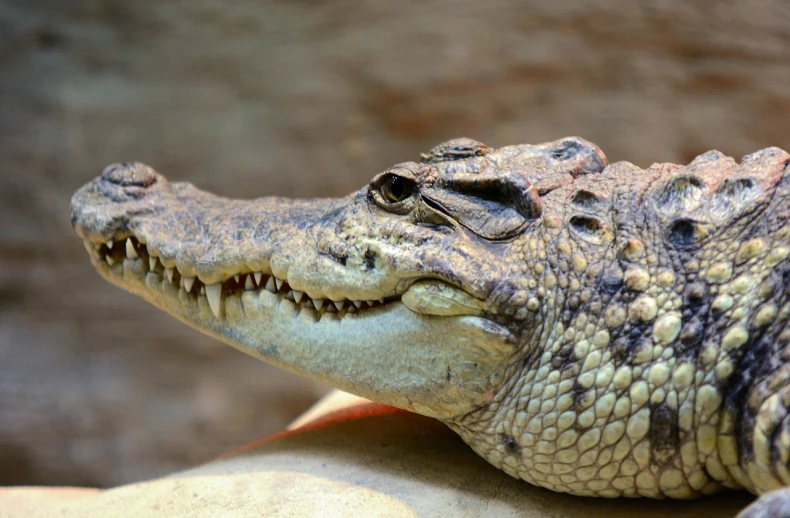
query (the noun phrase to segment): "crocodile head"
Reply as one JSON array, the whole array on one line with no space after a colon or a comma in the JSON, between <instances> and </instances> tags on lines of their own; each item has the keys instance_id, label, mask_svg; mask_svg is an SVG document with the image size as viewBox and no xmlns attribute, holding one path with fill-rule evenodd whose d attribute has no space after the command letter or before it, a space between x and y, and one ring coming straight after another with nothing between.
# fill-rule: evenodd
<instances>
[{"instance_id":1,"label":"crocodile head","mask_svg":"<svg viewBox=\"0 0 790 518\"><path fill-rule=\"evenodd\" d=\"M577 137L549 143L511 146L495 150L465 138L440 144L416 162L401 163L377 175L361 191L340 199L293 200L273 197L236 201L204 192L187 183L171 183L151 168L139 163L112 164L72 196L72 224L83 241L97 271L110 282L138 295L194 327L270 363L354 393L444 420L468 413L490 401L530 349L538 301L527 298L523 265L513 261L526 245L522 237L542 225L541 195L573 182L578 176L602 171L608 162L599 148Z\"/></svg>"}]
</instances>

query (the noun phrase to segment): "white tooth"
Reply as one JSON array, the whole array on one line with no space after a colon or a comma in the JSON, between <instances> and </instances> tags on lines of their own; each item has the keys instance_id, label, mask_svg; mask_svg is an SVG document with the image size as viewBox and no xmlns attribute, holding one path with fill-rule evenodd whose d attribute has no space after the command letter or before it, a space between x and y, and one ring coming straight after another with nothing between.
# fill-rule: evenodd
<instances>
[{"instance_id":1,"label":"white tooth","mask_svg":"<svg viewBox=\"0 0 790 518\"><path fill-rule=\"evenodd\" d=\"M356 309L353 305L348 307L347 313L355 313L357 311L357 307Z\"/></svg>"},{"instance_id":2,"label":"white tooth","mask_svg":"<svg viewBox=\"0 0 790 518\"><path fill-rule=\"evenodd\" d=\"M265 287L266 290L271 292L272 293L276 293L277 291L275 287L274 278L273 276L270 276L267 281Z\"/></svg>"},{"instance_id":3,"label":"white tooth","mask_svg":"<svg viewBox=\"0 0 790 518\"><path fill-rule=\"evenodd\" d=\"M321 311L319 310L323 307L324 301L325 299L313 299L313 305L316 310L317 311Z\"/></svg>"},{"instance_id":4,"label":"white tooth","mask_svg":"<svg viewBox=\"0 0 790 518\"><path fill-rule=\"evenodd\" d=\"M303 297L304 293L304 292L293 290L292 292L293 294L294 300L298 305Z\"/></svg>"},{"instance_id":5,"label":"white tooth","mask_svg":"<svg viewBox=\"0 0 790 518\"><path fill-rule=\"evenodd\" d=\"M362 301L359 301L356 300L352 301L354 305L358 310L361 307L362 303Z\"/></svg>"},{"instance_id":6,"label":"white tooth","mask_svg":"<svg viewBox=\"0 0 790 518\"><path fill-rule=\"evenodd\" d=\"M165 270L168 280L172 285L174 273L174 268L165 268Z\"/></svg>"},{"instance_id":7,"label":"white tooth","mask_svg":"<svg viewBox=\"0 0 790 518\"><path fill-rule=\"evenodd\" d=\"M111 250L113 246L114 243L113 240L108 240L106 243L107 248Z\"/></svg>"},{"instance_id":8,"label":"white tooth","mask_svg":"<svg viewBox=\"0 0 790 518\"><path fill-rule=\"evenodd\" d=\"M333 301L334 306L337 308L338 312L339 312L343 309L344 305L344 301L340 300L342 301Z\"/></svg>"},{"instance_id":9,"label":"white tooth","mask_svg":"<svg viewBox=\"0 0 790 518\"><path fill-rule=\"evenodd\" d=\"M369 306L373 306L375 302L376 301L371 300L367 300L365 301L368 305Z\"/></svg>"},{"instance_id":10,"label":"white tooth","mask_svg":"<svg viewBox=\"0 0 790 518\"><path fill-rule=\"evenodd\" d=\"M378 302L382 304L384 304L384 300L382 297Z\"/></svg>"},{"instance_id":11,"label":"white tooth","mask_svg":"<svg viewBox=\"0 0 790 518\"><path fill-rule=\"evenodd\" d=\"M149 268L151 271L155 270L158 260L156 257L150 256L149 257Z\"/></svg>"},{"instance_id":12,"label":"white tooth","mask_svg":"<svg viewBox=\"0 0 790 518\"><path fill-rule=\"evenodd\" d=\"M249 291L254 289L254 286L251 275L246 276L245 285L245 290Z\"/></svg>"},{"instance_id":13,"label":"white tooth","mask_svg":"<svg viewBox=\"0 0 790 518\"><path fill-rule=\"evenodd\" d=\"M185 276L181 279L183 279L183 283L185 291L190 292L192 288L195 278L194 276L188 277L189 276Z\"/></svg>"},{"instance_id":14,"label":"white tooth","mask_svg":"<svg viewBox=\"0 0 790 518\"><path fill-rule=\"evenodd\" d=\"M127 238L126 243L126 255L128 259L137 259L138 255L130 238Z\"/></svg>"},{"instance_id":15,"label":"white tooth","mask_svg":"<svg viewBox=\"0 0 790 518\"><path fill-rule=\"evenodd\" d=\"M281 288L283 284L283 281L278 278L275 277L274 280L275 278L276 289L279 291Z\"/></svg>"},{"instance_id":16,"label":"white tooth","mask_svg":"<svg viewBox=\"0 0 790 518\"><path fill-rule=\"evenodd\" d=\"M207 294L206 293L205 288L205 286L201 286L200 290L200 294L203 295Z\"/></svg>"},{"instance_id":17,"label":"white tooth","mask_svg":"<svg viewBox=\"0 0 790 518\"><path fill-rule=\"evenodd\" d=\"M210 307L215 316L219 319L220 313L221 295L222 283L214 283L216 284L206 285L205 287L207 299Z\"/></svg>"},{"instance_id":18,"label":"white tooth","mask_svg":"<svg viewBox=\"0 0 790 518\"><path fill-rule=\"evenodd\" d=\"M259 287L262 276L262 272L259 271L254 273L255 282Z\"/></svg>"},{"instance_id":19,"label":"white tooth","mask_svg":"<svg viewBox=\"0 0 790 518\"><path fill-rule=\"evenodd\" d=\"M239 283L240 278L239 274L237 274L233 276L234 280L238 283Z\"/></svg>"},{"instance_id":20,"label":"white tooth","mask_svg":"<svg viewBox=\"0 0 790 518\"><path fill-rule=\"evenodd\" d=\"M113 266L115 262L115 260L109 255L107 255L106 258L107 263L111 266Z\"/></svg>"}]
</instances>

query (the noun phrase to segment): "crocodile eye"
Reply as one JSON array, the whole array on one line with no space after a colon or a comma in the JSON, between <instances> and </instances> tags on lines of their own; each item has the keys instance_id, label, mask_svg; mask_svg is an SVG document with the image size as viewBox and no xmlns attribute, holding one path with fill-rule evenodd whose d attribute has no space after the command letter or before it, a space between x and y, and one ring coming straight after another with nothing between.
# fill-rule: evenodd
<instances>
[{"instance_id":1,"label":"crocodile eye","mask_svg":"<svg viewBox=\"0 0 790 518\"><path fill-rule=\"evenodd\" d=\"M390 203L397 203L402 201L409 197L414 190L414 183L412 180L393 174L389 174L381 184L379 189L384 200Z\"/></svg>"}]
</instances>

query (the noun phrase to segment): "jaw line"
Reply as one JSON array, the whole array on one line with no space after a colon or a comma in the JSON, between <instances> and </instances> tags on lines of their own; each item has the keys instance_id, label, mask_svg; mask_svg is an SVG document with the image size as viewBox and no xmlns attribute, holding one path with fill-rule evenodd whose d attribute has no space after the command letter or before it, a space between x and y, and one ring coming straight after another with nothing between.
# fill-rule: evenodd
<instances>
[{"instance_id":1,"label":"jaw line","mask_svg":"<svg viewBox=\"0 0 790 518\"><path fill-rule=\"evenodd\" d=\"M484 317L463 315L441 316L415 313L394 297L382 305L354 313L321 313L288 300L282 292L275 294L264 289L222 294L223 308L222 318L215 317L205 296L187 292L158 271L148 271L143 259L126 259L111 266L96 254L91 254L94 267L110 282L145 299L187 324L252 356L284 369L362 396L426 415L444 419L468 412L485 402L485 395L491 387L490 372L514 353L516 346L512 335L506 328Z\"/></svg>"}]
</instances>

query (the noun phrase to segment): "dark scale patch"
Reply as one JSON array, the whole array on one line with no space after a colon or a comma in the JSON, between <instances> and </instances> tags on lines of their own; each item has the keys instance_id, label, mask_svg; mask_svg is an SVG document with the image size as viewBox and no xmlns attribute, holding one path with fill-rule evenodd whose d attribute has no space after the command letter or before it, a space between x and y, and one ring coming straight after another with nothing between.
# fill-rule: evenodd
<instances>
[{"instance_id":1,"label":"dark scale patch","mask_svg":"<svg viewBox=\"0 0 790 518\"><path fill-rule=\"evenodd\" d=\"M588 210L595 210L601 203L598 196L596 194L586 190L579 190L572 196L571 203L581 208Z\"/></svg>"},{"instance_id":2,"label":"dark scale patch","mask_svg":"<svg viewBox=\"0 0 790 518\"><path fill-rule=\"evenodd\" d=\"M515 454L520 455L520 449L518 444L514 437L510 436L504 436L503 442L505 446L506 451L511 454Z\"/></svg>"},{"instance_id":3,"label":"dark scale patch","mask_svg":"<svg viewBox=\"0 0 790 518\"><path fill-rule=\"evenodd\" d=\"M704 327L699 319L695 316L690 319L684 323L681 329L679 337L680 345L676 349L679 355L683 355L688 351L697 351L705 336Z\"/></svg>"},{"instance_id":4,"label":"dark scale patch","mask_svg":"<svg viewBox=\"0 0 790 518\"><path fill-rule=\"evenodd\" d=\"M689 219L678 219L669 225L666 237L668 241L677 247L683 248L693 245L697 240L697 231L696 227L697 223Z\"/></svg>"},{"instance_id":5,"label":"dark scale patch","mask_svg":"<svg viewBox=\"0 0 790 518\"><path fill-rule=\"evenodd\" d=\"M602 292L608 295L614 295L621 291L623 287L623 279L621 275L619 276L610 272L603 274L600 281L600 288Z\"/></svg>"},{"instance_id":6,"label":"dark scale patch","mask_svg":"<svg viewBox=\"0 0 790 518\"><path fill-rule=\"evenodd\" d=\"M371 270L375 268L375 264L376 256L375 252L369 249L367 249L364 254L363 259L364 257L365 265L366 269Z\"/></svg>"},{"instance_id":7,"label":"dark scale patch","mask_svg":"<svg viewBox=\"0 0 790 518\"><path fill-rule=\"evenodd\" d=\"M616 363L619 364L624 363L628 356L629 348L629 340L625 337L621 336L612 342L611 346L611 350L612 356Z\"/></svg>"},{"instance_id":8,"label":"dark scale patch","mask_svg":"<svg viewBox=\"0 0 790 518\"><path fill-rule=\"evenodd\" d=\"M570 358L572 354L573 350L573 344L568 343L564 345L553 355L551 364L553 369L558 370L571 363Z\"/></svg>"},{"instance_id":9,"label":"dark scale patch","mask_svg":"<svg viewBox=\"0 0 790 518\"><path fill-rule=\"evenodd\" d=\"M664 402L651 408L650 419L650 442L652 449L656 452L658 457L676 452L679 447L678 418L676 412L672 411Z\"/></svg>"},{"instance_id":10,"label":"dark scale patch","mask_svg":"<svg viewBox=\"0 0 790 518\"><path fill-rule=\"evenodd\" d=\"M707 292L707 288L705 284L701 282L695 282L686 286L683 295L683 299L684 307L689 307L694 308L698 307L704 303Z\"/></svg>"},{"instance_id":11,"label":"dark scale patch","mask_svg":"<svg viewBox=\"0 0 790 518\"><path fill-rule=\"evenodd\" d=\"M764 333L758 336L750 332L750 340L740 348L744 352L737 364L733 374L727 381L726 386L719 387L726 395L724 404L734 416L737 424L736 433L742 464L754 458L751 446L754 428L755 412L749 409L747 405L752 391L779 366L775 333Z\"/></svg>"},{"instance_id":12,"label":"dark scale patch","mask_svg":"<svg viewBox=\"0 0 790 518\"><path fill-rule=\"evenodd\" d=\"M596 240L600 239L606 232L606 226L599 218L584 216L574 216L570 218L570 226L575 232L586 238Z\"/></svg>"}]
</instances>

